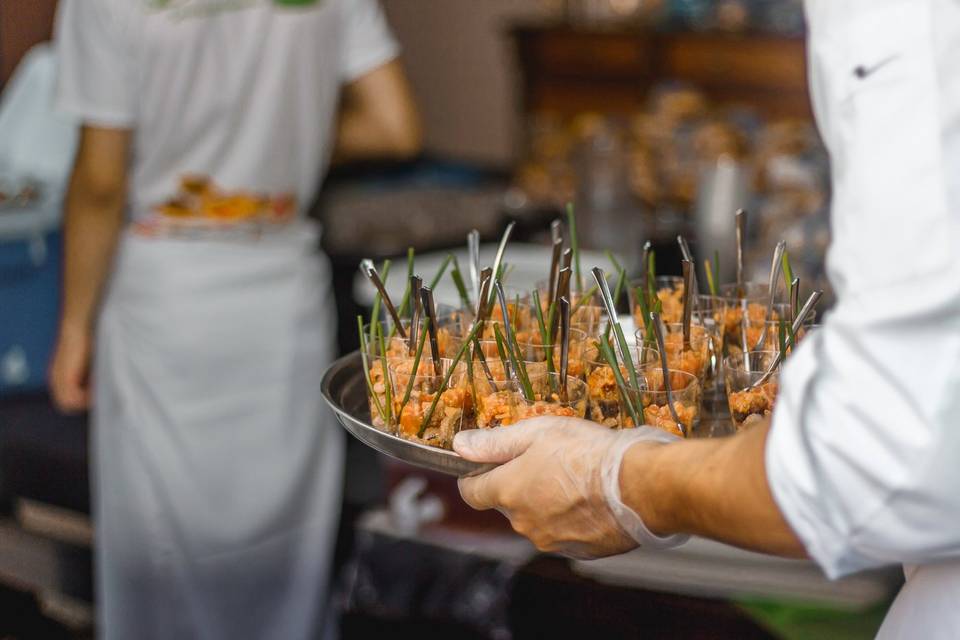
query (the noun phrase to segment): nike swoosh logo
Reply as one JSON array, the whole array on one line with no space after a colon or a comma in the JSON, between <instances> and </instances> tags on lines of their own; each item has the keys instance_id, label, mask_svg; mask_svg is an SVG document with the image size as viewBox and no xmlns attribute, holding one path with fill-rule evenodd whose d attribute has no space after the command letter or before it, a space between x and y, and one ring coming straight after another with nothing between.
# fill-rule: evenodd
<instances>
[{"instance_id":1,"label":"nike swoosh logo","mask_svg":"<svg viewBox=\"0 0 960 640\"><path fill-rule=\"evenodd\" d=\"M869 67L862 65L860 65L854 68L853 73L858 79L863 80L873 74L878 70L886 66L901 56L897 54L884 59Z\"/></svg>"}]
</instances>

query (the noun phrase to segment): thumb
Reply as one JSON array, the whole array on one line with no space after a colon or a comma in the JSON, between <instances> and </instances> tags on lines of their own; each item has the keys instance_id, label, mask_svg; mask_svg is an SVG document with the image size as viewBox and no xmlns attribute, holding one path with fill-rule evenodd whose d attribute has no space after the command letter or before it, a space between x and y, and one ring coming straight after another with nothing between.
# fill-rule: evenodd
<instances>
[{"instance_id":1,"label":"thumb","mask_svg":"<svg viewBox=\"0 0 960 640\"><path fill-rule=\"evenodd\" d=\"M540 420L531 420L508 426L488 429L473 429L459 432L455 437L453 443L454 451L466 459L474 462L504 464L524 453L537 438L547 425Z\"/></svg>"}]
</instances>

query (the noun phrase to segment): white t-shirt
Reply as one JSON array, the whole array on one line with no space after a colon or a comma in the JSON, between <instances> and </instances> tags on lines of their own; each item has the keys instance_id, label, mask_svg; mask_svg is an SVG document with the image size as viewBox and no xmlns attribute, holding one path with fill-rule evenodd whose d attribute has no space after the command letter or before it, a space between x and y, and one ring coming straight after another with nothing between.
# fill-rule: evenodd
<instances>
[{"instance_id":1,"label":"white t-shirt","mask_svg":"<svg viewBox=\"0 0 960 640\"><path fill-rule=\"evenodd\" d=\"M312 202L332 152L339 87L397 57L398 49L376 0L317 0L307 5L291 6L270 0L61 0L56 34L60 63L57 104L89 125L134 130L131 185L128 199L131 217L136 220L176 192L181 174L209 175L220 187L265 192L294 192L303 208Z\"/></svg>"}]
</instances>

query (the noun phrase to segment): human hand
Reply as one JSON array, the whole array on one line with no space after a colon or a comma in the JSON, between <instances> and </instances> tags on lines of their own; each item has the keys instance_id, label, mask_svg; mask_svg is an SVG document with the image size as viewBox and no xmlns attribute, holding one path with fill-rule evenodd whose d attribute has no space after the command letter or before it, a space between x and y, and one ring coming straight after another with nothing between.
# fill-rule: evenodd
<instances>
[{"instance_id":1,"label":"human hand","mask_svg":"<svg viewBox=\"0 0 960 640\"><path fill-rule=\"evenodd\" d=\"M639 545L665 547L682 543L686 537L660 538L649 532L638 515L622 502L620 491L620 468L624 453L634 445L651 446L677 439L663 431L647 427L616 431L582 420L568 418L542 417L495 429L471 430L458 433L453 444L455 451L467 460L502 465L482 475L459 479L461 496L473 508L481 510L495 508L507 517L516 531L528 538L542 551L555 552L581 559L601 557L623 553Z\"/></svg>"},{"instance_id":2,"label":"human hand","mask_svg":"<svg viewBox=\"0 0 960 640\"><path fill-rule=\"evenodd\" d=\"M50 391L55 405L63 413L77 413L88 409L90 405L89 369L92 347L92 339L89 332L71 327L65 324L61 328L50 369L49 376Z\"/></svg>"}]
</instances>

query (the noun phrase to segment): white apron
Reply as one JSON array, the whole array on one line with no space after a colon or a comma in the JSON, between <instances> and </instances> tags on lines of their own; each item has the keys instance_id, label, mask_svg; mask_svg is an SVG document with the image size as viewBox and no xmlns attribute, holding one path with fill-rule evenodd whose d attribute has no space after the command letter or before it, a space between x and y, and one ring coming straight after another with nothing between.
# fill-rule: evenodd
<instances>
[{"instance_id":1,"label":"white apron","mask_svg":"<svg viewBox=\"0 0 960 640\"><path fill-rule=\"evenodd\" d=\"M334 317L328 265L316 249L317 233L304 222L295 229L251 242L146 239L128 233L121 241L111 284L99 321L96 359L93 445L95 514L101 634L106 638L297 639L315 637L324 611L329 570L339 514L344 437L322 405L319 387L323 367L333 358Z\"/></svg>"}]
</instances>

